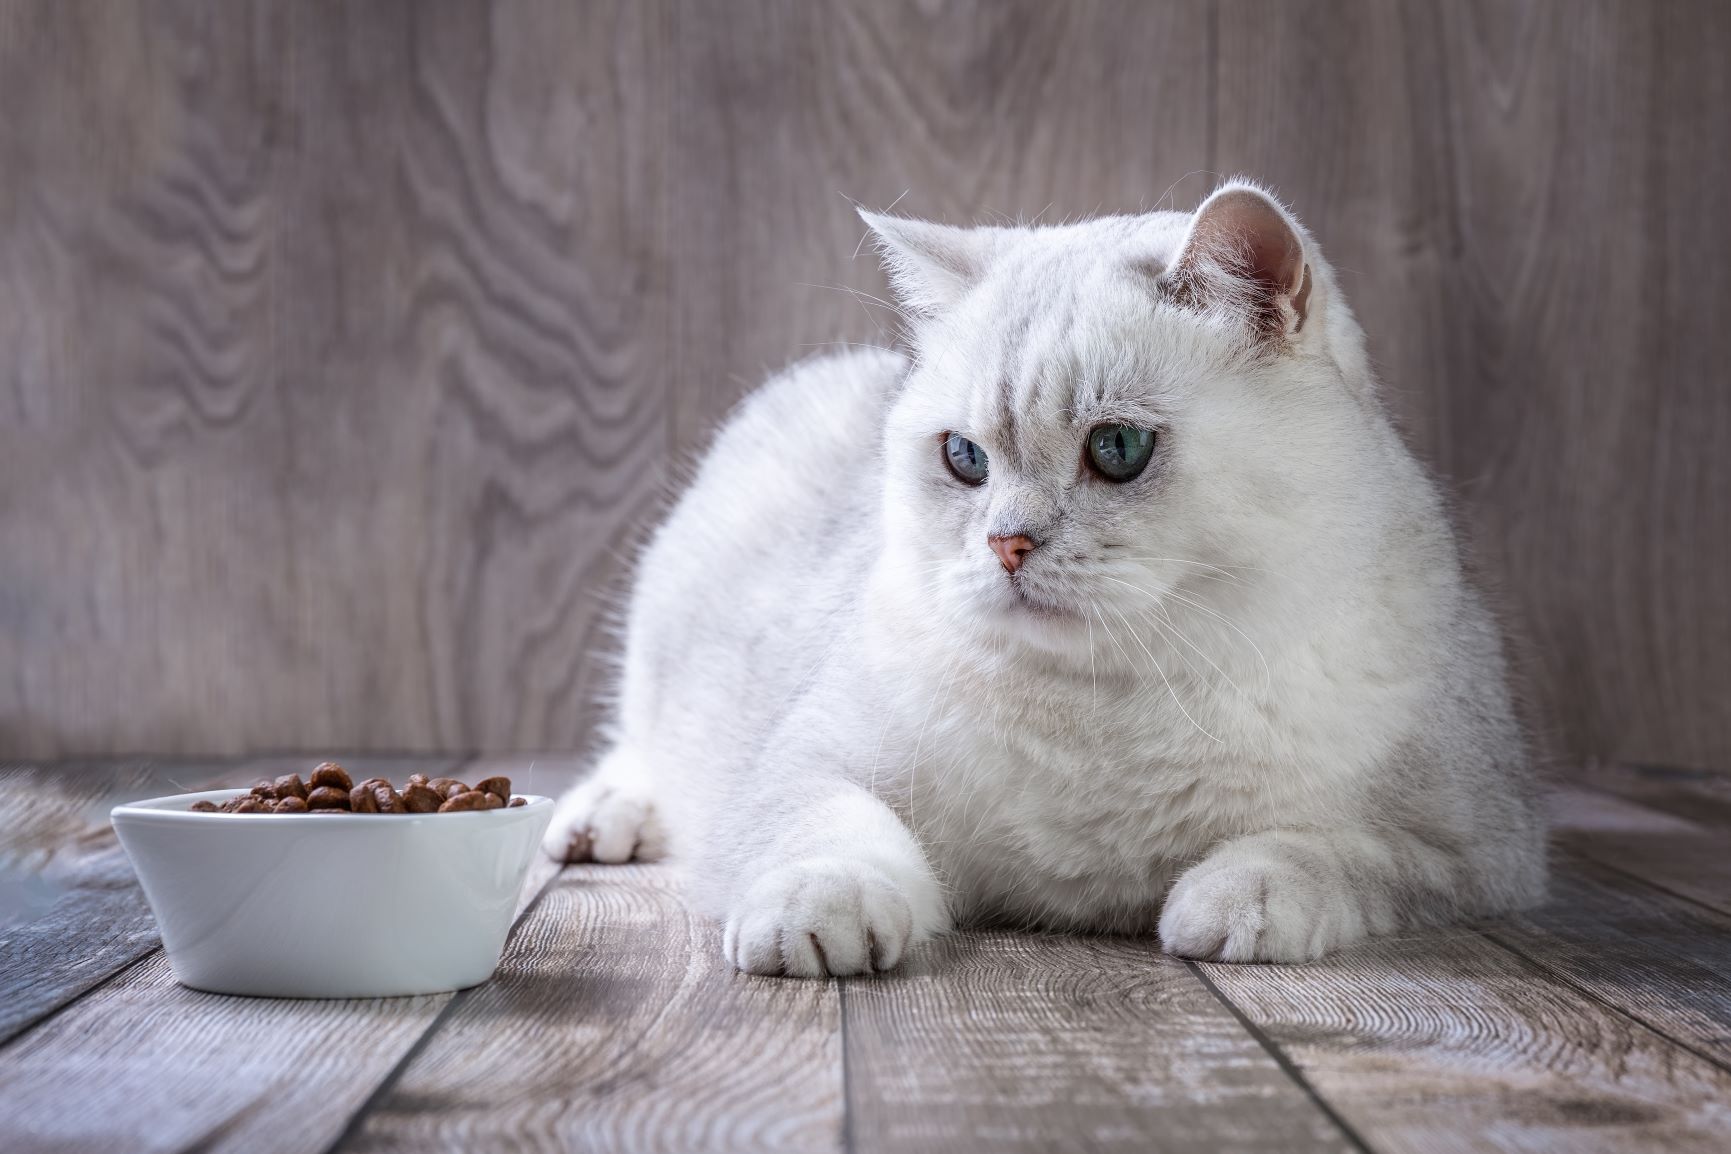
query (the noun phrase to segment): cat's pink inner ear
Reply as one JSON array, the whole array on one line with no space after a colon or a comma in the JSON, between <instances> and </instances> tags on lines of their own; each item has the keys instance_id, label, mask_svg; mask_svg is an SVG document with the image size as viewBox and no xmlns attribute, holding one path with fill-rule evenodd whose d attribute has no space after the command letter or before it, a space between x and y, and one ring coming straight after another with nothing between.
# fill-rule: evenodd
<instances>
[{"instance_id":1,"label":"cat's pink inner ear","mask_svg":"<svg viewBox=\"0 0 1731 1154\"><path fill-rule=\"evenodd\" d=\"M1305 257L1303 242L1282 209L1268 196L1253 188L1231 187L1212 195L1198 210L1189 235L1173 270L1175 281L1193 293L1208 293L1209 281L1221 273L1239 282L1250 291L1230 295L1244 299L1261 328L1274 335L1300 331L1310 307L1311 275Z\"/></svg>"}]
</instances>

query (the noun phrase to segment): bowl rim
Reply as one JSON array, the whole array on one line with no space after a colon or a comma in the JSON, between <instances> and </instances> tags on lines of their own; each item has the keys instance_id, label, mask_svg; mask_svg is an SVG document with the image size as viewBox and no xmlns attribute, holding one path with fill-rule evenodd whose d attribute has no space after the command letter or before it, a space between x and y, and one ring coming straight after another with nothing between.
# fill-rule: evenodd
<instances>
[{"instance_id":1,"label":"bowl rim","mask_svg":"<svg viewBox=\"0 0 1731 1154\"><path fill-rule=\"evenodd\" d=\"M417 825L436 818L441 824L456 820L496 820L533 814L553 805L553 799L545 795L521 794L528 800L526 805L513 808L445 813L372 814L343 811L296 814L199 812L184 808L197 800L219 801L251 793L251 788L243 787L188 792L131 801L114 806L110 811L111 822L123 821L178 824L216 821L267 822L289 828L304 828L308 826L350 825L382 822L391 826Z\"/></svg>"}]
</instances>

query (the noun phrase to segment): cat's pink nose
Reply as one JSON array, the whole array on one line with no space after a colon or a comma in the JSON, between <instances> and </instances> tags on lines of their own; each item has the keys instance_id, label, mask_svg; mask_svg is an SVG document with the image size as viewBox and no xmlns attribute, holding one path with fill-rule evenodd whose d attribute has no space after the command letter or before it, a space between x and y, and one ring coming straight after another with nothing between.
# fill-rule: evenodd
<instances>
[{"instance_id":1,"label":"cat's pink nose","mask_svg":"<svg viewBox=\"0 0 1731 1154\"><path fill-rule=\"evenodd\" d=\"M1004 569L1008 573L1013 574L1019 570L1028 554L1037 547L1037 543L1027 536L1018 534L1009 536L993 535L988 536L988 545L998 556Z\"/></svg>"}]
</instances>

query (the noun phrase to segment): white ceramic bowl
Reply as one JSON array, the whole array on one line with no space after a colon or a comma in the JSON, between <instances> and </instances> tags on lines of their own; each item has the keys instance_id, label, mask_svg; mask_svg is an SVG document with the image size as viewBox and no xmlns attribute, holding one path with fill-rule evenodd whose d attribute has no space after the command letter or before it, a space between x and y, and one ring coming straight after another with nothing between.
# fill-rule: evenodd
<instances>
[{"instance_id":1,"label":"white ceramic bowl","mask_svg":"<svg viewBox=\"0 0 1731 1154\"><path fill-rule=\"evenodd\" d=\"M478 812L402 815L320 814L273 815L188 812L189 805L204 798L219 803L246 790L223 790L183 794L121 805L112 810L113 825L140 878L177 980L193 988L222 993L291 997L341 998L421 994L464 988L488 980L499 961L528 869L552 815L552 800L533 795L525 806Z\"/></svg>"}]
</instances>

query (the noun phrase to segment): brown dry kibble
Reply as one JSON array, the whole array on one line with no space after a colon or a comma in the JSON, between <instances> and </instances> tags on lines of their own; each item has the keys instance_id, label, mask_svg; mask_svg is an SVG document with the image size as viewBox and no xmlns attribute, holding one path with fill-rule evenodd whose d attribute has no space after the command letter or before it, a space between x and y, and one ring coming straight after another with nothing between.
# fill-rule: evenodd
<instances>
[{"instance_id":1,"label":"brown dry kibble","mask_svg":"<svg viewBox=\"0 0 1731 1154\"><path fill-rule=\"evenodd\" d=\"M373 777L356 785L350 793L350 807L352 812L363 813L394 813L403 812L400 800L387 778Z\"/></svg>"},{"instance_id":2,"label":"brown dry kibble","mask_svg":"<svg viewBox=\"0 0 1731 1154\"><path fill-rule=\"evenodd\" d=\"M315 768L308 783L313 790L323 787L337 788L346 793L353 788L354 782L345 769L336 763L326 762Z\"/></svg>"},{"instance_id":3,"label":"brown dry kibble","mask_svg":"<svg viewBox=\"0 0 1731 1154\"><path fill-rule=\"evenodd\" d=\"M347 789L342 789L332 786L318 786L310 791L307 801L308 808L313 811L336 809L345 810L349 809L349 793Z\"/></svg>"},{"instance_id":4,"label":"brown dry kibble","mask_svg":"<svg viewBox=\"0 0 1731 1154\"><path fill-rule=\"evenodd\" d=\"M428 778L423 772L409 775L401 794L385 777L372 777L355 785L346 770L331 761L317 766L306 783L295 773L281 775L273 781L260 781L246 794L229 797L220 804L205 799L190 804L191 812L266 813L349 812L363 814L391 814L476 811L528 805L528 798L512 796L510 779L496 774L471 787L451 777Z\"/></svg>"},{"instance_id":5,"label":"brown dry kibble","mask_svg":"<svg viewBox=\"0 0 1731 1154\"><path fill-rule=\"evenodd\" d=\"M416 782L412 780L402 793L401 800L406 811L412 813L427 813L436 812L444 801L443 797L423 782Z\"/></svg>"},{"instance_id":6,"label":"brown dry kibble","mask_svg":"<svg viewBox=\"0 0 1731 1154\"><path fill-rule=\"evenodd\" d=\"M491 793L499 797L502 803L508 802L511 796L511 782L509 778L502 776L493 776L482 780L475 785L475 790Z\"/></svg>"},{"instance_id":7,"label":"brown dry kibble","mask_svg":"<svg viewBox=\"0 0 1731 1154\"><path fill-rule=\"evenodd\" d=\"M480 791L470 790L451 797L440 806L438 813L482 810L496 807L488 804L491 798L497 805L497 799L491 794Z\"/></svg>"}]
</instances>

